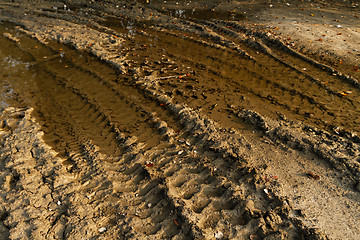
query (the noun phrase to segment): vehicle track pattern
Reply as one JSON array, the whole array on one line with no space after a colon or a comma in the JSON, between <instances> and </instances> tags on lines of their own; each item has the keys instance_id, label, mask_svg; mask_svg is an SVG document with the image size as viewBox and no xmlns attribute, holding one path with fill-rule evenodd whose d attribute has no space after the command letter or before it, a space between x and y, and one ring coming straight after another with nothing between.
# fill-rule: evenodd
<instances>
[{"instance_id":1,"label":"vehicle track pattern","mask_svg":"<svg viewBox=\"0 0 360 240\"><path fill-rule=\"evenodd\" d=\"M259 239L328 239L323 233L305 224L306 220L299 210L292 207L290 198L277 193L277 180L270 185L263 176L267 166L254 166L252 157L253 141L243 136L240 131L251 126L285 149L306 150L316 154L336 167L351 174L350 178L356 183L358 177L358 160L353 156L358 154L343 146L357 147L358 139L358 101L355 94L342 94L345 89L336 89L338 83L325 87L321 79L315 78L287 62L260 43L254 49L254 41L248 33L235 24L228 31L226 27L212 22L183 20L170 28L164 17L159 20L159 26L148 29L134 19L135 24L128 35L118 27L101 25L102 21L85 28L78 24L82 18L78 16L68 21L60 20L50 13L51 18L41 17L43 25L35 24L27 20L13 21L22 26L16 29L10 28L5 31L11 34L2 38L13 46L35 76L30 79L35 87L14 85L19 104L34 107L34 113L25 113L26 118L17 127L29 134L27 141L40 132L39 127L28 129L23 126L34 115L45 133L45 139L60 155L50 157L54 161L63 160L51 166L55 172L61 170L70 181L62 183L61 173L49 181L53 198L40 206L45 209L60 200L55 212L47 214L48 226L46 234L34 231L32 236L73 239L83 236L99 239L131 238L168 239L237 239L242 238ZM18 234L14 219L9 218L3 222L8 228L8 234ZM21 174L19 185L31 186L24 181L27 172L11 164L12 171ZM116 15L127 13L129 18L134 17L129 9L112 12ZM6 132L4 143L10 145L13 132ZM29 212L32 223L39 228L35 212ZM261 114L275 118L290 117L290 121L270 120ZM323 129L295 123L291 120L300 120ZM9 147L2 152L4 159L10 154ZM324 130L333 130L341 137L336 137ZM8 207L7 214L12 215L16 209ZM330 150L321 144L325 141L331 146ZM260 106L259 113L249 109ZM55 20L59 25L49 30ZM16 192L22 188L11 187ZM147 9L140 16L149 14ZM72 34L81 28L80 34ZM344 126L348 129L344 130L336 126ZM244 33L235 33L235 28ZM19 38L18 43L11 36Z\"/></svg>"}]
</instances>

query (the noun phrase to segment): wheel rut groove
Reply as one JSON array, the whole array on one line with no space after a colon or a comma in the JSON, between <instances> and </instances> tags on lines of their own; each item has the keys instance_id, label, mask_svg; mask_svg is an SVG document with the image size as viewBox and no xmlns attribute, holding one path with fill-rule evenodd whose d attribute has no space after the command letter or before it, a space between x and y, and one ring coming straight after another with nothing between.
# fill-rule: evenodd
<instances>
[{"instance_id":1,"label":"wheel rut groove","mask_svg":"<svg viewBox=\"0 0 360 240\"><path fill-rule=\"evenodd\" d=\"M302 55L289 47L238 21L178 19L136 2L119 7L110 3L94 3L94 8L70 6L74 11L29 9L28 15L13 17L16 12L12 6L2 18L13 23L0 27L0 42L13 47L13 52L0 49L0 54L13 63L10 86L19 107L1 110L0 143L4 147L0 152L2 161L0 182L6 189L0 191L0 207L5 206L6 217L0 216L0 229L4 224L8 236L27 236L31 238L68 239L83 237L94 239L328 239L327 233L334 234L324 223L326 212L334 206L343 213L340 220L331 219L330 226L345 230L342 220L348 218L350 228L354 227L357 211L360 207L356 201L359 182L359 119L357 85L348 77ZM24 200L15 198L19 193L33 196L22 212L16 206L25 206ZM18 224L26 230L20 234L15 215L24 213L30 218ZM315 199L319 211L304 207L311 205L311 199ZM331 199L336 202L322 208L319 203ZM8 192L13 204L3 204L6 196ZM32 199L34 194L42 194L43 200ZM346 235L357 236L356 232L347 230ZM26 169L23 163L24 158L30 162ZM346 213L346 203L353 204ZM17 138L18 132L23 132L22 138ZM319 195L312 189L319 189Z\"/></svg>"}]
</instances>

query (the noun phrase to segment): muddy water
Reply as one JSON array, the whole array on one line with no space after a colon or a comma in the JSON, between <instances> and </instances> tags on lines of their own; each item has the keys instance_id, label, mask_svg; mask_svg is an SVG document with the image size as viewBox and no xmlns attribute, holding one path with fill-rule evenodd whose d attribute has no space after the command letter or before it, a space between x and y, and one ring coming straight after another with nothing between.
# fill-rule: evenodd
<instances>
[{"instance_id":1,"label":"muddy water","mask_svg":"<svg viewBox=\"0 0 360 240\"><path fill-rule=\"evenodd\" d=\"M25 53L19 52L13 52L14 44L8 40L1 36L0 39L0 65L1 69L0 76L0 107L5 108L10 106L17 105L15 100L16 96L13 87L12 82L18 82L24 85L29 85L28 78L24 72L29 72L30 62L34 61L31 56ZM1 30L7 29L7 27L3 26Z\"/></svg>"},{"instance_id":2,"label":"muddy water","mask_svg":"<svg viewBox=\"0 0 360 240\"><path fill-rule=\"evenodd\" d=\"M250 60L229 49L219 49L212 47L213 41L206 39L210 45L205 45L198 40L204 40L199 36L174 30L171 34L150 29L142 24L123 19L110 19L102 24L133 37L126 40L119 53L127 55L129 67L141 67L142 77L151 75L157 79L167 95L171 96L176 103L185 103L195 109L199 109L224 126L245 129L249 127L231 114L230 107L252 109L262 114L276 118L280 112L291 119L303 122L330 130L338 125L352 131L360 132L358 90L323 72L299 60L291 59L299 67L310 69L308 75L285 65L272 57L253 49L238 41L239 46L253 55L254 59ZM176 130L182 128L173 116L131 84L132 74L122 74L115 69L87 54L54 42L45 46L15 30L13 26L2 24L1 29L1 54L2 66L1 79L2 89L0 95L1 107L6 107L11 100L22 106L31 106L35 108L35 114L43 128L47 141L66 157L71 150L81 152L84 141L90 139L107 155L116 157L122 153L119 143L118 131L137 138L139 142L145 142L148 149L157 145L164 140L154 126L149 113L155 112ZM17 43L3 36L2 32L9 32L21 41ZM280 57L291 58L280 51ZM212 29L216 32L225 33L219 29Z\"/></svg>"},{"instance_id":3,"label":"muddy water","mask_svg":"<svg viewBox=\"0 0 360 240\"><path fill-rule=\"evenodd\" d=\"M161 108L150 100L146 99L133 88L125 85L118 89L112 88L114 84L120 83L124 80L115 69L97 60L93 57L85 53L80 53L69 47L54 42L45 46L17 31L10 25L2 25L0 30L1 38L1 83L2 87L0 95L1 107L13 106L15 101L18 106L35 107L35 116L42 126L47 142L65 157L68 157L68 152L81 152L85 141L90 140L109 156L115 157L122 153L118 145L120 141L118 132L131 136L136 136L139 142L146 142L145 150L159 144L162 138L158 131L156 131L150 119L151 105L155 108ZM2 36L3 32L8 32L19 39L19 44Z\"/></svg>"},{"instance_id":4,"label":"muddy water","mask_svg":"<svg viewBox=\"0 0 360 240\"><path fill-rule=\"evenodd\" d=\"M229 105L244 108L254 109L262 114L275 117L280 113L292 119L330 130L339 126L352 131L359 132L359 109L360 105L359 90L349 84L330 74L314 67L307 63L284 53L278 55L293 64L287 65L274 58L249 47L239 41L239 45L254 56L254 60L249 60L230 50L217 49L213 47L205 46L201 43L188 39L188 33L174 31L175 35L142 28L142 26L132 24L137 33L136 39L129 45L136 54L132 56L133 61L140 64L146 63L145 70L150 73L156 72L159 78L166 78L162 83L168 94L172 96L177 103L186 103L196 109L200 108L214 119L228 126L232 115L227 113ZM116 24L116 19L111 19L109 27L122 32L121 21ZM179 80L176 76L187 74ZM146 36L138 33L142 31L146 31ZM213 29L223 35L224 31ZM202 39L201 37L191 36L196 39ZM171 78L167 76L175 76Z\"/></svg>"}]
</instances>

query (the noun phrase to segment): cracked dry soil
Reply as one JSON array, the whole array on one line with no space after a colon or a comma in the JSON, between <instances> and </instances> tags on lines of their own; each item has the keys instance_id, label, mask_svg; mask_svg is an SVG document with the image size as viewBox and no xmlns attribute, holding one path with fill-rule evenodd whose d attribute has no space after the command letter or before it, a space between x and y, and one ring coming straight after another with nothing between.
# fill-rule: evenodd
<instances>
[{"instance_id":1,"label":"cracked dry soil","mask_svg":"<svg viewBox=\"0 0 360 240\"><path fill-rule=\"evenodd\" d=\"M297 239L360 239L360 153L359 37L359 7L356 1L194 1L85 1L79 0L57 1L10 1L0 0L0 107L0 239Z\"/></svg>"}]
</instances>

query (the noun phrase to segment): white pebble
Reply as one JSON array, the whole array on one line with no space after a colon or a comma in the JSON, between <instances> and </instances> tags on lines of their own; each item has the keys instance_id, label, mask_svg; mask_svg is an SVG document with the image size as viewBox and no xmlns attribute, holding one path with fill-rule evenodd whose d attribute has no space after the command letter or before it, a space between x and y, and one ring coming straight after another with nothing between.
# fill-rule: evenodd
<instances>
[{"instance_id":1,"label":"white pebble","mask_svg":"<svg viewBox=\"0 0 360 240\"><path fill-rule=\"evenodd\" d=\"M221 231L219 231L215 234L215 238L218 239L222 239L224 235L223 234Z\"/></svg>"},{"instance_id":2,"label":"white pebble","mask_svg":"<svg viewBox=\"0 0 360 240\"><path fill-rule=\"evenodd\" d=\"M106 227L101 227L99 230L100 233L102 233L106 231L107 230Z\"/></svg>"}]
</instances>

